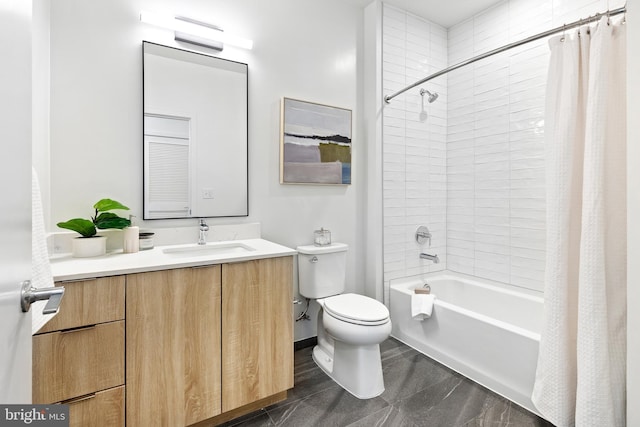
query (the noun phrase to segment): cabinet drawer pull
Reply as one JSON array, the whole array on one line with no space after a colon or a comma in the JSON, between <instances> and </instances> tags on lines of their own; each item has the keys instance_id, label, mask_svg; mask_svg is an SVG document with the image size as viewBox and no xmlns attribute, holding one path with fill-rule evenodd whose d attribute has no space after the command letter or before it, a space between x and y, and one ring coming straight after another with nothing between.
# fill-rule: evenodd
<instances>
[{"instance_id":1,"label":"cabinet drawer pull","mask_svg":"<svg viewBox=\"0 0 640 427\"><path fill-rule=\"evenodd\" d=\"M190 267L193 269L199 269L215 267L217 265L215 264L209 264L205 265L201 265Z\"/></svg>"},{"instance_id":2,"label":"cabinet drawer pull","mask_svg":"<svg viewBox=\"0 0 640 427\"><path fill-rule=\"evenodd\" d=\"M87 277L89 278L76 279L72 279L57 281L56 283L64 284L71 283L89 281L93 281L98 279L98 277Z\"/></svg>"},{"instance_id":3,"label":"cabinet drawer pull","mask_svg":"<svg viewBox=\"0 0 640 427\"><path fill-rule=\"evenodd\" d=\"M92 399L96 397L96 393L92 393L90 394L89 394L70 399L60 402L62 404L74 404L79 402L88 400Z\"/></svg>"},{"instance_id":4,"label":"cabinet drawer pull","mask_svg":"<svg viewBox=\"0 0 640 427\"><path fill-rule=\"evenodd\" d=\"M95 323L94 325L90 325L76 328L68 329L60 331L61 334L64 334L76 332L90 330L96 328L97 325Z\"/></svg>"}]
</instances>

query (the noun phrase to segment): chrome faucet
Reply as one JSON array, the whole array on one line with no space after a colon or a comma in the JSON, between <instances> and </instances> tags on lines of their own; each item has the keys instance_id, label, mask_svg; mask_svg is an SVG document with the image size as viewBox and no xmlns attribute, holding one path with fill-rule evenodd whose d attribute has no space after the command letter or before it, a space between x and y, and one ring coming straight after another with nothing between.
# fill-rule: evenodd
<instances>
[{"instance_id":1,"label":"chrome faucet","mask_svg":"<svg viewBox=\"0 0 640 427\"><path fill-rule=\"evenodd\" d=\"M209 227L204 219L200 219L199 222L199 234L198 245L206 245L207 241L206 242L207 233L209 229Z\"/></svg>"},{"instance_id":2,"label":"chrome faucet","mask_svg":"<svg viewBox=\"0 0 640 427\"><path fill-rule=\"evenodd\" d=\"M430 260L437 264L440 261L438 255L433 255L425 253L420 253L420 258Z\"/></svg>"}]
</instances>

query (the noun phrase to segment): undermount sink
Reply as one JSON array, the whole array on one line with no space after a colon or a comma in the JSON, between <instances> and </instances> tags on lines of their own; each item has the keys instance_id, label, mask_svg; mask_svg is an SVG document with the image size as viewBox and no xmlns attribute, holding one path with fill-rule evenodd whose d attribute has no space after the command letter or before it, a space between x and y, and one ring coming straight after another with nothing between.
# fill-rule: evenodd
<instances>
[{"instance_id":1,"label":"undermount sink","mask_svg":"<svg viewBox=\"0 0 640 427\"><path fill-rule=\"evenodd\" d=\"M232 242L230 243L212 243L204 245L197 245L166 248L162 250L166 254L181 256L191 256L214 255L227 255L243 253L255 251L255 249L245 244L241 243Z\"/></svg>"}]
</instances>

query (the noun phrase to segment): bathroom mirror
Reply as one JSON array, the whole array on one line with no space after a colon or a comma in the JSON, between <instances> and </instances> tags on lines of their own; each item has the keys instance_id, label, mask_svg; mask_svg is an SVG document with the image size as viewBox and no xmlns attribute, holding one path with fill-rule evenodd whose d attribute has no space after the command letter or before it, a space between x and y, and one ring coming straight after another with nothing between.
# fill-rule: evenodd
<instances>
[{"instance_id":1,"label":"bathroom mirror","mask_svg":"<svg viewBox=\"0 0 640 427\"><path fill-rule=\"evenodd\" d=\"M144 41L143 45L144 153L144 219L187 218L248 216L248 133L247 129L248 69L246 64Z\"/></svg>"}]
</instances>

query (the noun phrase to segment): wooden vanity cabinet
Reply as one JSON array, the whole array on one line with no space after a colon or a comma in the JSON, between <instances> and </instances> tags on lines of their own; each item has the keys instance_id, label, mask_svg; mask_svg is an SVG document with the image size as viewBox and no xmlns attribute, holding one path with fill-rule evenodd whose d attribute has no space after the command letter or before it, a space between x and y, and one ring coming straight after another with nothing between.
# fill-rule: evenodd
<instances>
[{"instance_id":1,"label":"wooden vanity cabinet","mask_svg":"<svg viewBox=\"0 0 640 427\"><path fill-rule=\"evenodd\" d=\"M59 314L33 337L33 403L66 403L70 405L70 425L75 426L124 426L131 427L205 425L216 425L286 398L287 390L293 387L292 256L235 263L149 272L62 283L66 289Z\"/></svg>"},{"instance_id":2,"label":"wooden vanity cabinet","mask_svg":"<svg viewBox=\"0 0 640 427\"><path fill-rule=\"evenodd\" d=\"M125 336L125 276L114 276L105 278L55 283L65 287L65 295L62 301L59 314L46 324L32 339L33 348L32 371L32 401L36 404L64 403L69 405L71 426L124 426Z\"/></svg>"},{"instance_id":3,"label":"wooden vanity cabinet","mask_svg":"<svg viewBox=\"0 0 640 427\"><path fill-rule=\"evenodd\" d=\"M220 346L221 266L212 266L177 269L127 275L127 306L126 315L127 353L127 426L186 426L215 416L221 413L220 358Z\"/></svg>"}]
</instances>

